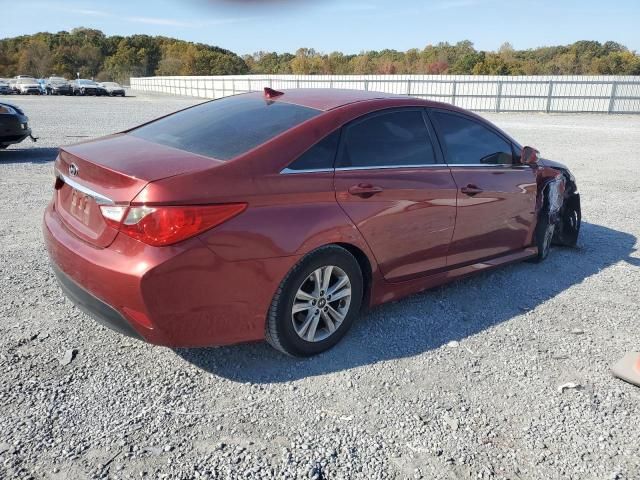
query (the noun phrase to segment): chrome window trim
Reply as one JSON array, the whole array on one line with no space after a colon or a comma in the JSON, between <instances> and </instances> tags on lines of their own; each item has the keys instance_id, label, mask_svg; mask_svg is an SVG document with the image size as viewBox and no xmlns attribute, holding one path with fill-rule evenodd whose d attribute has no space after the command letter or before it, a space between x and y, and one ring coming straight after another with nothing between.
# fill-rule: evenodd
<instances>
[{"instance_id":1,"label":"chrome window trim","mask_svg":"<svg viewBox=\"0 0 640 480\"><path fill-rule=\"evenodd\" d=\"M334 170L333 168L317 169L302 169L298 170L294 169L291 169L287 167L283 169L280 173L281 174L290 174L311 173L324 173L333 172Z\"/></svg>"},{"instance_id":2,"label":"chrome window trim","mask_svg":"<svg viewBox=\"0 0 640 480\"><path fill-rule=\"evenodd\" d=\"M459 167L487 168L530 168L530 165L514 164L459 164L451 163L447 164L450 168Z\"/></svg>"},{"instance_id":3,"label":"chrome window trim","mask_svg":"<svg viewBox=\"0 0 640 480\"><path fill-rule=\"evenodd\" d=\"M361 166L355 167L338 167L334 169L313 169L295 170L287 168L283 169L280 174L320 173L326 173L334 171L348 171L369 170L392 169L423 168L450 168L461 167L484 168L519 168L517 169L531 168L531 165L511 164L456 164L436 163L434 164L404 165Z\"/></svg>"},{"instance_id":4,"label":"chrome window trim","mask_svg":"<svg viewBox=\"0 0 640 480\"><path fill-rule=\"evenodd\" d=\"M56 176L61 179L64 183L68 185L72 188L81 192L88 196L92 197L97 204L102 205L115 205L115 202L111 199L85 186L80 184L56 170Z\"/></svg>"},{"instance_id":5,"label":"chrome window trim","mask_svg":"<svg viewBox=\"0 0 640 480\"><path fill-rule=\"evenodd\" d=\"M336 171L367 170L390 169L422 168L447 168L447 165L442 163L436 163L434 164L422 164L400 165L392 165L370 166L346 167L338 167L335 169Z\"/></svg>"}]
</instances>

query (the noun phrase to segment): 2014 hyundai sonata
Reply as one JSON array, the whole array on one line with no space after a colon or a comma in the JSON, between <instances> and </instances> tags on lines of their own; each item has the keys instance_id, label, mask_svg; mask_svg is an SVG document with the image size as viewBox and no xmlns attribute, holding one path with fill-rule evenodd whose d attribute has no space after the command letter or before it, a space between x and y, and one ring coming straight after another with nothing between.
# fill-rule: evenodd
<instances>
[{"instance_id":1,"label":"2014 hyundai sonata","mask_svg":"<svg viewBox=\"0 0 640 480\"><path fill-rule=\"evenodd\" d=\"M265 92L234 96L194 106L122 133L61 149L55 164L55 196L44 214L44 234L51 261L63 290L81 308L111 328L155 344L171 346L207 346L265 339L278 349L293 355L311 355L330 348L343 337L362 308L393 300L477 272L524 259L544 260L551 244L576 245L580 224L580 201L574 177L564 165L539 158L537 150L521 146L508 135L479 116L455 107L414 98L361 91L306 89L279 92L265 88Z\"/></svg>"}]
</instances>

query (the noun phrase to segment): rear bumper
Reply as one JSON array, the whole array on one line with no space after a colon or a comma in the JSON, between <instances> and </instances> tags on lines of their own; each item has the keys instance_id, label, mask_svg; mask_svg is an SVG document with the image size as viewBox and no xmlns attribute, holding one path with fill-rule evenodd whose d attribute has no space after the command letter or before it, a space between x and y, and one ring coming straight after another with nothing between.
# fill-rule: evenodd
<instances>
[{"instance_id":1,"label":"rear bumper","mask_svg":"<svg viewBox=\"0 0 640 480\"><path fill-rule=\"evenodd\" d=\"M299 257L284 257L260 260L228 261L215 254L196 237L174 246L166 247L152 247L120 234L108 248L96 248L81 240L67 229L51 203L45 212L43 230L45 244L52 264L64 292L73 302L90 315L110 328L154 344L175 347L198 347L264 340L266 316L274 294L280 282Z\"/></svg>"},{"instance_id":2,"label":"rear bumper","mask_svg":"<svg viewBox=\"0 0 640 480\"><path fill-rule=\"evenodd\" d=\"M142 340L141 336L119 312L90 293L77 284L67 275L59 269L56 265L52 265L52 267L62 290L67 297L80 309L87 314L95 319L99 323L121 334Z\"/></svg>"}]
</instances>

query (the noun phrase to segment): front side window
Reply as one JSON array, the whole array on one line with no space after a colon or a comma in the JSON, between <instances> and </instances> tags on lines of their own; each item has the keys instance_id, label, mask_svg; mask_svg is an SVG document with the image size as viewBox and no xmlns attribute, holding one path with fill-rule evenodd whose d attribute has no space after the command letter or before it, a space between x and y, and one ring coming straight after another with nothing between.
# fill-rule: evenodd
<instances>
[{"instance_id":1,"label":"front side window","mask_svg":"<svg viewBox=\"0 0 640 480\"><path fill-rule=\"evenodd\" d=\"M150 141L194 153L222 160L227 160L240 155L264 143L278 135L320 114L319 110L278 101L272 102L251 96L239 95L208 102L189 108L130 131L130 135Z\"/></svg>"},{"instance_id":2,"label":"front side window","mask_svg":"<svg viewBox=\"0 0 640 480\"><path fill-rule=\"evenodd\" d=\"M452 164L480 165L513 164L512 145L490 129L471 119L450 113L435 111L434 115L446 150L447 163Z\"/></svg>"},{"instance_id":3,"label":"front side window","mask_svg":"<svg viewBox=\"0 0 640 480\"><path fill-rule=\"evenodd\" d=\"M340 130L337 130L318 142L289 165L288 169L297 171L314 170L326 170L333 169L336 152L340 136Z\"/></svg>"},{"instance_id":4,"label":"front side window","mask_svg":"<svg viewBox=\"0 0 640 480\"><path fill-rule=\"evenodd\" d=\"M421 166L436 163L434 151L424 119L422 110L398 110L375 115L346 127L339 161L337 166L344 168Z\"/></svg>"}]
</instances>

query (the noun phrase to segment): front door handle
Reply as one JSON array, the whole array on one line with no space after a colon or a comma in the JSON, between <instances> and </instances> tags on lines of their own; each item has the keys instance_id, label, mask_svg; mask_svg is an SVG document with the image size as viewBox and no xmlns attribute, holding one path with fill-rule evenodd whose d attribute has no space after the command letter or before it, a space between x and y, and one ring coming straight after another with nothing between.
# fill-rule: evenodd
<instances>
[{"instance_id":1,"label":"front door handle","mask_svg":"<svg viewBox=\"0 0 640 480\"><path fill-rule=\"evenodd\" d=\"M360 184L349 187L348 191L351 195L358 196L364 198L368 198L383 191L382 187L366 183L360 183Z\"/></svg>"},{"instance_id":2,"label":"front door handle","mask_svg":"<svg viewBox=\"0 0 640 480\"><path fill-rule=\"evenodd\" d=\"M461 188L461 192L467 195L472 196L476 195L483 192L483 190L472 184L470 184L465 187Z\"/></svg>"}]
</instances>

